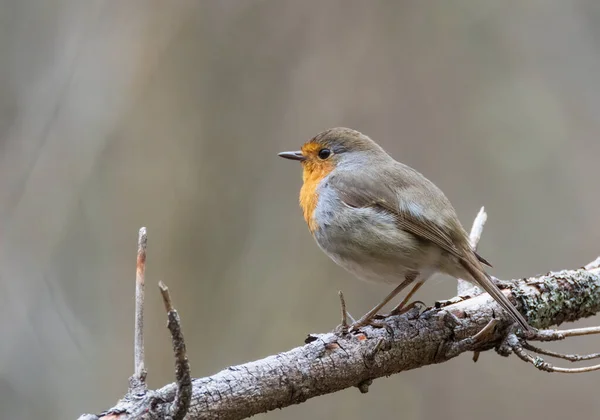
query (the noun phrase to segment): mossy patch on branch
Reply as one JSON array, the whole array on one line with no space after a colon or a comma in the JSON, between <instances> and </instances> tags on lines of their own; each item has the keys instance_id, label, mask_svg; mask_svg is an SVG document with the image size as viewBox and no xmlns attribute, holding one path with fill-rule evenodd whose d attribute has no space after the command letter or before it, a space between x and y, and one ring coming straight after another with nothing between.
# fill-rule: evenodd
<instances>
[{"instance_id":1,"label":"mossy patch on branch","mask_svg":"<svg viewBox=\"0 0 600 420\"><path fill-rule=\"evenodd\" d=\"M600 311L600 276L585 270L566 270L550 273L544 276L540 276L537 281L524 284L524 282L516 282L511 290L517 301L524 310L526 317L531 325L536 328L547 328L553 325L559 325L564 322L591 316Z\"/></svg>"}]
</instances>

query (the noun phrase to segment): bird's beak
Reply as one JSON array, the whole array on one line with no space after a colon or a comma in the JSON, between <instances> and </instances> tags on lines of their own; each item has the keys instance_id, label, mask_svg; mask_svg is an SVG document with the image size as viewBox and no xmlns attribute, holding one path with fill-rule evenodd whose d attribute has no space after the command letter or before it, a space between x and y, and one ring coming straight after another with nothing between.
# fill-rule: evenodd
<instances>
[{"instance_id":1,"label":"bird's beak","mask_svg":"<svg viewBox=\"0 0 600 420\"><path fill-rule=\"evenodd\" d=\"M277 155L281 157L292 160L302 161L306 160L306 158L302 153L301 151L290 151L286 152L282 152Z\"/></svg>"}]
</instances>

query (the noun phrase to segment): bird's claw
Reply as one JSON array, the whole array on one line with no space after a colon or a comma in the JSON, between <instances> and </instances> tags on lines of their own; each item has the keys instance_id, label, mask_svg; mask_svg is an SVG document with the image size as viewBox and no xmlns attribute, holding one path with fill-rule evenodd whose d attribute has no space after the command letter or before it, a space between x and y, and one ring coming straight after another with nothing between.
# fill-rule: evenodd
<instances>
[{"instance_id":1,"label":"bird's claw","mask_svg":"<svg viewBox=\"0 0 600 420\"><path fill-rule=\"evenodd\" d=\"M404 314L410 311L419 305L426 306L424 302L416 300L404 306L398 307L393 309L387 316L395 316Z\"/></svg>"},{"instance_id":2,"label":"bird's claw","mask_svg":"<svg viewBox=\"0 0 600 420\"><path fill-rule=\"evenodd\" d=\"M409 312L419 305L425 306L424 302L420 301L414 301L409 304L401 307L397 307L392 310L389 314L376 314L369 318L365 319L361 319L353 323L347 327L347 332L358 331L360 328L368 325L375 328L386 328L386 323L382 321L391 316L395 316L402 315Z\"/></svg>"},{"instance_id":3,"label":"bird's claw","mask_svg":"<svg viewBox=\"0 0 600 420\"><path fill-rule=\"evenodd\" d=\"M370 326L374 328L385 328L386 324L383 322L377 320L374 318L378 318L381 316L375 316L371 318L363 320L363 319L357 321L352 324L348 327L348 332L356 332L361 328L366 326Z\"/></svg>"}]
</instances>

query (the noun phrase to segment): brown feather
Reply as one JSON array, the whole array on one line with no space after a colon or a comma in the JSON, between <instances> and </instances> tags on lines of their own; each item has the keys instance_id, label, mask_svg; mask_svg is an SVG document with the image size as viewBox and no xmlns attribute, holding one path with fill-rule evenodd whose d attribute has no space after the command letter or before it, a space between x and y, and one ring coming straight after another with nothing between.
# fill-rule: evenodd
<instances>
[{"instance_id":1,"label":"brown feather","mask_svg":"<svg viewBox=\"0 0 600 420\"><path fill-rule=\"evenodd\" d=\"M472 258L464 258L460 260L461 264L472 277L475 282L494 298L494 300L508 312L514 320L520 324L526 331L532 331L532 329L522 315L498 287L493 282L487 273L483 269L478 261L475 260L474 254Z\"/></svg>"},{"instance_id":2,"label":"brown feather","mask_svg":"<svg viewBox=\"0 0 600 420\"><path fill-rule=\"evenodd\" d=\"M457 236L455 232L464 232L450 203L439 189L419 173L404 165L397 163L385 175L386 183L377 182L365 172L357 176L345 171L342 176L331 175L330 181L336 188L345 203L353 207L375 207L392 214L397 218L398 226L403 230L411 233L418 237L429 240L456 258L462 258L461 250L467 234ZM406 201L405 196L410 196L413 201ZM419 209L415 208L414 203L418 203ZM426 186L420 185L424 183L430 184ZM398 189L393 189L392 185Z\"/></svg>"},{"instance_id":3,"label":"brown feather","mask_svg":"<svg viewBox=\"0 0 600 420\"><path fill-rule=\"evenodd\" d=\"M487 266L491 268L493 267L490 263L475 251L474 252L474 253L477 259L482 263Z\"/></svg>"}]
</instances>

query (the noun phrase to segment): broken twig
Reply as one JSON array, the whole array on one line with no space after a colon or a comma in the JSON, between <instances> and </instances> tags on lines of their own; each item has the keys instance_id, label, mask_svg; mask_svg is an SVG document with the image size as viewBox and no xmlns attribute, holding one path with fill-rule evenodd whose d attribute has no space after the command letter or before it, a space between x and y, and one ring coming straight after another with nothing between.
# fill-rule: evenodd
<instances>
[{"instance_id":1,"label":"broken twig","mask_svg":"<svg viewBox=\"0 0 600 420\"><path fill-rule=\"evenodd\" d=\"M168 316L168 328L171 334L173 349L175 356L175 372L177 389L175 398L170 410L171 414L173 420L182 420L186 415L190 405L192 390L192 383L189 363L186 352L186 348L179 315L173 307L169 291L165 284L161 280L159 287Z\"/></svg>"},{"instance_id":2,"label":"broken twig","mask_svg":"<svg viewBox=\"0 0 600 420\"><path fill-rule=\"evenodd\" d=\"M147 373L145 368L144 353L144 343L143 330L145 274L146 253L147 243L147 232L145 226L139 229L136 268L135 310L134 354L134 374L130 379L130 388L138 392L146 389L145 381Z\"/></svg>"}]
</instances>

